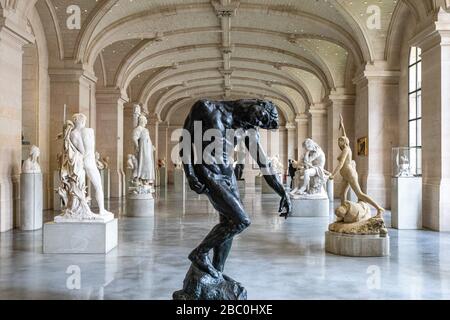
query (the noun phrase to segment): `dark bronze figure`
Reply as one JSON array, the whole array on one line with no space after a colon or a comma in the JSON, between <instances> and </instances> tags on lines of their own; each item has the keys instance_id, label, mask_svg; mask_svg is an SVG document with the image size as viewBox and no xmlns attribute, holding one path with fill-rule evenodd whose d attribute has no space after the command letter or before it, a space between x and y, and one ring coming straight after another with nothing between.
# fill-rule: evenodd
<instances>
[{"instance_id":1,"label":"dark bronze figure","mask_svg":"<svg viewBox=\"0 0 450 320\"><path fill-rule=\"evenodd\" d=\"M241 287L241 293L234 296L241 299L246 297L245 289L228 277L222 274L228 256L232 245L233 238L250 226L250 220L242 204L233 167L233 159L230 155L237 143L236 137L231 137L227 132L232 131L245 132L245 145L262 170L266 181L276 192L281 198L279 209L281 216L287 218L291 212L290 198L282 185L278 180L259 143L258 129L275 130L279 128L278 113L275 105L268 101L256 100L244 100L225 102L218 102L201 100L194 105L185 123L184 129L194 138L195 124L201 123L202 136L211 128L220 133L219 139L223 146L219 155L213 152L209 157L203 153L211 141L202 141L201 147L192 142L190 146L191 150L189 158L181 152L185 173L191 189L199 194L205 194L216 209L220 214L220 223L214 227L197 248L189 255L192 265L185 280L184 289L173 294L175 299L230 299L230 291ZM203 155L202 159L194 161L194 153ZM211 262L209 254L213 250L213 259ZM204 286L214 286L210 290Z\"/></svg>"}]
</instances>

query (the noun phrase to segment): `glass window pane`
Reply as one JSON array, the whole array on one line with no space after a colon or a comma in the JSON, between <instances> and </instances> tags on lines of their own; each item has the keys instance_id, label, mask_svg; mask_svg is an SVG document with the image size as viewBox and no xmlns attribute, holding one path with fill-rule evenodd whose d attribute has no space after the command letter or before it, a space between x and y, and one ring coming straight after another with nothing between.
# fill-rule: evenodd
<instances>
[{"instance_id":1,"label":"glass window pane","mask_svg":"<svg viewBox=\"0 0 450 320\"><path fill-rule=\"evenodd\" d=\"M417 73L416 75L417 65L413 65L415 66L410 67L409 76L409 92L412 92L416 90L417 88L417 83L416 79Z\"/></svg>"},{"instance_id":2,"label":"glass window pane","mask_svg":"<svg viewBox=\"0 0 450 320\"><path fill-rule=\"evenodd\" d=\"M411 155L410 160L410 166L412 173L417 172L417 154L416 149L412 149L410 155Z\"/></svg>"},{"instance_id":3,"label":"glass window pane","mask_svg":"<svg viewBox=\"0 0 450 320\"><path fill-rule=\"evenodd\" d=\"M421 140L422 136L421 123L423 121L419 120L417 122L417 144L418 146L422 146L422 138Z\"/></svg>"},{"instance_id":4,"label":"glass window pane","mask_svg":"<svg viewBox=\"0 0 450 320\"><path fill-rule=\"evenodd\" d=\"M410 65L414 64L417 60L417 51L415 47L412 47L410 53L410 63L409 63Z\"/></svg>"},{"instance_id":5,"label":"glass window pane","mask_svg":"<svg viewBox=\"0 0 450 320\"><path fill-rule=\"evenodd\" d=\"M421 118L422 116L422 93L420 90L417 94L417 118Z\"/></svg>"},{"instance_id":6,"label":"glass window pane","mask_svg":"<svg viewBox=\"0 0 450 320\"><path fill-rule=\"evenodd\" d=\"M418 47L417 50L417 59L418 61L422 59L421 54L422 54L421 50L422 49Z\"/></svg>"},{"instance_id":7,"label":"glass window pane","mask_svg":"<svg viewBox=\"0 0 450 320\"><path fill-rule=\"evenodd\" d=\"M417 65L417 89L421 89L422 85L421 87L422 77L422 64L420 61Z\"/></svg>"},{"instance_id":8,"label":"glass window pane","mask_svg":"<svg viewBox=\"0 0 450 320\"><path fill-rule=\"evenodd\" d=\"M417 118L417 116L416 109L417 111L416 104L416 94L414 93L415 94L410 94L409 99L409 120Z\"/></svg>"},{"instance_id":9,"label":"glass window pane","mask_svg":"<svg viewBox=\"0 0 450 320\"><path fill-rule=\"evenodd\" d=\"M411 121L409 124L409 145L410 147L414 147L417 146L417 141L416 137L417 131L417 126L416 121Z\"/></svg>"}]
</instances>

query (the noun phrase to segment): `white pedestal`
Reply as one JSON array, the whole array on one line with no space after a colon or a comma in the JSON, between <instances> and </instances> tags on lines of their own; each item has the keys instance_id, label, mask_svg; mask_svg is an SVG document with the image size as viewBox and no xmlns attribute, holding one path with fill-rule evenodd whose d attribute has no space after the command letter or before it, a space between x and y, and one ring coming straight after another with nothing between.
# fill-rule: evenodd
<instances>
[{"instance_id":1,"label":"white pedestal","mask_svg":"<svg viewBox=\"0 0 450 320\"><path fill-rule=\"evenodd\" d=\"M343 234L327 231L325 234L325 248L326 252L337 255L355 257L382 257L390 255L390 239L388 235L385 237L381 237L378 235L351 235Z\"/></svg>"},{"instance_id":2,"label":"white pedestal","mask_svg":"<svg viewBox=\"0 0 450 320\"><path fill-rule=\"evenodd\" d=\"M422 229L422 178L418 177L401 177L399 178L392 178L391 206L392 212L392 217L391 219L392 227L398 229L406 229L413 230Z\"/></svg>"},{"instance_id":3,"label":"white pedestal","mask_svg":"<svg viewBox=\"0 0 450 320\"><path fill-rule=\"evenodd\" d=\"M327 187L326 185L328 197L330 202L334 202L334 180L328 180L327 183Z\"/></svg>"},{"instance_id":4,"label":"white pedestal","mask_svg":"<svg viewBox=\"0 0 450 320\"><path fill-rule=\"evenodd\" d=\"M327 197L322 199L291 199L292 207L292 217L329 217L329 200Z\"/></svg>"},{"instance_id":5,"label":"white pedestal","mask_svg":"<svg viewBox=\"0 0 450 320\"><path fill-rule=\"evenodd\" d=\"M126 201L126 215L129 217L150 217L154 216L154 208L155 200L151 194L146 194L140 195L128 194Z\"/></svg>"},{"instance_id":6,"label":"white pedestal","mask_svg":"<svg viewBox=\"0 0 450 320\"><path fill-rule=\"evenodd\" d=\"M184 172L184 170L180 169L175 169L173 175L174 173L174 188L175 192L181 193L186 191L186 178Z\"/></svg>"},{"instance_id":7,"label":"white pedestal","mask_svg":"<svg viewBox=\"0 0 450 320\"><path fill-rule=\"evenodd\" d=\"M118 220L114 219L106 223L102 222L78 222L56 223L53 222L44 224L43 243L43 252L46 254L106 254L118 245Z\"/></svg>"},{"instance_id":8,"label":"white pedestal","mask_svg":"<svg viewBox=\"0 0 450 320\"><path fill-rule=\"evenodd\" d=\"M159 186L165 188L167 185L167 169L165 168L159 168Z\"/></svg>"},{"instance_id":9,"label":"white pedestal","mask_svg":"<svg viewBox=\"0 0 450 320\"><path fill-rule=\"evenodd\" d=\"M53 176L54 195L53 198L53 210L56 211L61 211L62 208L61 203L61 199L58 193L58 189L60 185L61 182L59 174L59 171L54 171Z\"/></svg>"},{"instance_id":10,"label":"white pedestal","mask_svg":"<svg viewBox=\"0 0 450 320\"><path fill-rule=\"evenodd\" d=\"M26 231L40 230L43 225L43 190L42 173L29 174L25 173L21 174L20 195L20 229Z\"/></svg>"}]
</instances>

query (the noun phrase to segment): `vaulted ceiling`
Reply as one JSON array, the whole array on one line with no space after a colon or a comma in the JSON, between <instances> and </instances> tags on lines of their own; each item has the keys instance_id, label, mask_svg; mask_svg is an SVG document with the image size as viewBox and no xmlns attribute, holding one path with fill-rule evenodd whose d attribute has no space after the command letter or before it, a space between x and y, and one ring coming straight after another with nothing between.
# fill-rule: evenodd
<instances>
[{"instance_id":1,"label":"vaulted ceiling","mask_svg":"<svg viewBox=\"0 0 450 320\"><path fill-rule=\"evenodd\" d=\"M292 122L312 105L322 102L333 89L350 88L355 69L367 63L386 59L387 45L393 33L393 21L400 6L407 8L418 21L433 9L432 1L412 0L226 0L37 0L36 6L46 31L51 67L60 67L69 61L81 63L98 77L98 87L118 87L133 101L147 104L150 111L157 114L162 120L168 120L175 111L189 106L193 100L203 97L228 99L257 97L273 99L278 105L286 121ZM81 30L68 30L66 26L67 15L66 8L74 4L81 8L82 26ZM375 4L381 16L381 27L373 30L367 22L374 13L367 8Z\"/></svg>"}]
</instances>

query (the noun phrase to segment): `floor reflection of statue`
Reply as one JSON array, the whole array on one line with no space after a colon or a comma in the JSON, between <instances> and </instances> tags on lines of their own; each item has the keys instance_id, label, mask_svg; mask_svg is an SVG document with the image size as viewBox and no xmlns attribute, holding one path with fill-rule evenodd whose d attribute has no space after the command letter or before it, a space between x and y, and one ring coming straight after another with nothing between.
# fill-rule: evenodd
<instances>
[{"instance_id":1,"label":"floor reflection of statue","mask_svg":"<svg viewBox=\"0 0 450 320\"><path fill-rule=\"evenodd\" d=\"M191 189L199 194L205 194L220 215L220 223L216 225L196 249L189 255L192 265L185 279L184 289L174 294L174 299L232 299L242 299L246 296L245 289L228 277L222 275L232 244L234 237L244 231L250 224L250 220L241 201L230 155L234 150L236 142L235 137L230 138L226 131L231 129L245 131L250 135L246 140L246 146L262 170L266 170L264 177L267 182L281 198L280 207L280 212L285 211L280 215L287 217L291 212L291 203L288 195L272 170L260 145L258 128L272 130L278 128L278 114L275 106L271 102L256 100L244 100L232 102L216 102L201 100L194 105L183 127L194 137L194 124L197 120L202 122L202 134L211 129L222 135L222 150L218 159L217 154L209 156L204 154L202 164L194 164L190 161L194 146L183 146L181 153L187 152L186 156L182 154L184 170ZM195 148L206 149L210 143L204 141L201 146L196 145ZM213 251L213 262L209 257L209 252Z\"/></svg>"},{"instance_id":2,"label":"floor reflection of statue","mask_svg":"<svg viewBox=\"0 0 450 320\"><path fill-rule=\"evenodd\" d=\"M133 131L133 140L135 148L135 151L137 162L136 178L140 181L145 185L149 185L153 183L155 178L153 155L153 147L148 129L146 127L147 123L147 119L145 116L141 115L138 120L138 125Z\"/></svg>"},{"instance_id":3,"label":"floor reflection of statue","mask_svg":"<svg viewBox=\"0 0 450 320\"><path fill-rule=\"evenodd\" d=\"M82 114L75 114L72 121L68 120L65 124L63 134L59 136L63 139L64 147L60 162L60 171L61 185L58 191L62 199L63 205L63 213L61 218L84 220L103 219L102 216L112 216L112 214L105 210L104 203L104 197L100 174L96 165L95 154L95 139L93 129L86 128L86 116ZM86 193L86 173L89 178L95 190L96 199L99 206L100 215L93 214L88 205Z\"/></svg>"},{"instance_id":4,"label":"floor reflection of statue","mask_svg":"<svg viewBox=\"0 0 450 320\"><path fill-rule=\"evenodd\" d=\"M325 169L326 158L324 153L320 146L311 139L306 139L303 143L303 147L306 152L301 162L302 163L297 163L296 177L294 183L294 188L291 192L292 197L307 195L321 195L326 196L325 187L328 177L328 173Z\"/></svg>"},{"instance_id":5,"label":"floor reflection of statue","mask_svg":"<svg viewBox=\"0 0 450 320\"><path fill-rule=\"evenodd\" d=\"M363 192L359 184L358 178L358 174L356 170L356 164L352 157L352 151L350 147L350 142L346 134L343 120L341 115L340 130L341 128L343 136L338 139L338 145L341 150L341 154L338 158L339 164L338 166L330 177L331 180L339 173L341 174L344 183L344 187L341 196L341 203L345 203L347 200L347 194L350 188L354 191L359 201L365 202L371 205L376 208L377 212L377 217L382 217L382 215L385 210L373 200L373 199Z\"/></svg>"}]
</instances>

